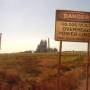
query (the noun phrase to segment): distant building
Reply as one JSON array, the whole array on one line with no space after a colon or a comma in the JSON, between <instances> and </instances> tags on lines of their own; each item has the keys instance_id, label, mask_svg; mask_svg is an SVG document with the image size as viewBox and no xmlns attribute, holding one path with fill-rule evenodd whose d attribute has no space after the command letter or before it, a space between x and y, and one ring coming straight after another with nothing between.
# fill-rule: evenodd
<instances>
[{"instance_id":1,"label":"distant building","mask_svg":"<svg viewBox=\"0 0 90 90\"><path fill-rule=\"evenodd\" d=\"M57 52L57 49L55 48L50 48L50 42L48 37L48 41L46 40L41 40L39 45L37 47L36 52L40 52L38 53L43 52ZM47 42L48 42L48 43L47 44Z\"/></svg>"},{"instance_id":2,"label":"distant building","mask_svg":"<svg viewBox=\"0 0 90 90\"><path fill-rule=\"evenodd\" d=\"M41 40L39 45L37 47L36 52L47 52L47 41L45 40Z\"/></svg>"}]
</instances>

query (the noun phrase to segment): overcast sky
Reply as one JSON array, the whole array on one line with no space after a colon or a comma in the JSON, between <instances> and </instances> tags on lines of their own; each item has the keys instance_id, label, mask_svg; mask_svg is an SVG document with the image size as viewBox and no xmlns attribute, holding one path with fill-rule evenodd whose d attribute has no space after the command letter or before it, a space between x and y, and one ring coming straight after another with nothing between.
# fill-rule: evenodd
<instances>
[{"instance_id":1,"label":"overcast sky","mask_svg":"<svg viewBox=\"0 0 90 90\"><path fill-rule=\"evenodd\" d=\"M35 50L37 46L41 39L47 39L49 36L50 40L51 47L57 47L58 49L58 41L57 43L54 39L55 25L55 12L57 9L63 10L61 9L67 10L71 10L86 11L90 11L90 0L0 0L0 31L2 34L2 48L1 52L16 52L28 50ZM64 43L63 44L63 50L86 50L87 44L81 43L74 43L66 42Z\"/></svg>"}]
</instances>

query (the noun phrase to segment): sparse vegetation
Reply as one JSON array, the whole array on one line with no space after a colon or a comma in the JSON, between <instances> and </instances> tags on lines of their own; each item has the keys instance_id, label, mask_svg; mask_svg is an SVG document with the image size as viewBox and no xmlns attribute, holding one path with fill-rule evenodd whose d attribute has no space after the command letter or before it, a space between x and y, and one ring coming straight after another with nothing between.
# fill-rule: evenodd
<instances>
[{"instance_id":1,"label":"sparse vegetation","mask_svg":"<svg viewBox=\"0 0 90 90\"><path fill-rule=\"evenodd\" d=\"M18 53L14 54L1 54L0 57L0 90L4 90L1 88L9 88L9 90L13 90L12 88L16 88L14 90L18 90L18 88L23 88L19 90L30 90L30 88L37 88L37 89L38 90L56 90L57 88L57 77L58 59L58 53ZM63 53L62 56L61 74L60 81L60 90L73 90L78 87L79 84L81 79L83 79L85 77L84 73L84 69L81 68L84 68L85 58L85 56L84 55L80 55L80 53L78 53L72 54L74 53L67 54ZM36 89L32 89L32 90L36 90ZM1 86L5 85L4 86L4 87ZM26 89L27 88L29 89Z\"/></svg>"}]
</instances>

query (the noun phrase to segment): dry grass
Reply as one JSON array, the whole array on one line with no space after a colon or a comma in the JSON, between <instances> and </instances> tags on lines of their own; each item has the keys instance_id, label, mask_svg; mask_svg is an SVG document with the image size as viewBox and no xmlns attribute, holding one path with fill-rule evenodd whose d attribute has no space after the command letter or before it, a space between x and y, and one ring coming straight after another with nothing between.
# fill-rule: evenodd
<instances>
[{"instance_id":1,"label":"dry grass","mask_svg":"<svg viewBox=\"0 0 90 90\"><path fill-rule=\"evenodd\" d=\"M46 90L56 90L57 86L57 74L58 58L58 53L35 53L31 54L23 53L17 53L15 54L1 54L0 57L0 79L5 81L3 82L6 82L8 79L9 83L11 79L12 82L22 83L22 82L26 84L29 86L32 86L32 82L34 81L34 86L37 88L47 88ZM60 90L74 90L74 88L76 88L79 83L79 80L82 79L82 75L83 71L81 69L83 65L84 60L84 56L77 53L78 54L71 54L67 53L69 54L64 54L63 53L62 58L61 75L62 73L61 79ZM66 85L65 88L62 86ZM44 90L45 89L38 89L40 90ZM26 82L29 82L30 84L28 85L28 83ZM30 80L34 80L32 81ZM42 85L43 84L45 85Z\"/></svg>"}]
</instances>

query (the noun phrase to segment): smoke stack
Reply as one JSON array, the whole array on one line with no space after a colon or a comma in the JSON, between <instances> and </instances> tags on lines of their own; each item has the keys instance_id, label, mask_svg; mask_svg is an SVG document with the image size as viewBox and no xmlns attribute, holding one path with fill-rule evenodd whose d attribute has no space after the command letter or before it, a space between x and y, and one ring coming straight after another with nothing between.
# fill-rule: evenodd
<instances>
[{"instance_id":1,"label":"smoke stack","mask_svg":"<svg viewBox=\"0 0 90 90\"><path fill-rule=\"evenodd\" d=\"M50 47L50 42L48 37L48 50Z\"/></svg>"}]
</instances>

